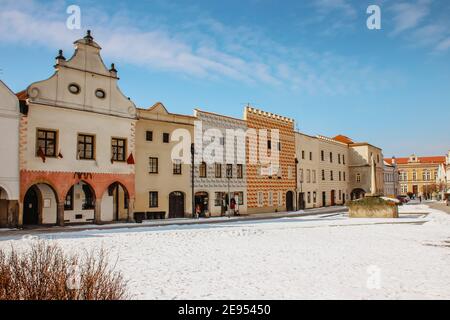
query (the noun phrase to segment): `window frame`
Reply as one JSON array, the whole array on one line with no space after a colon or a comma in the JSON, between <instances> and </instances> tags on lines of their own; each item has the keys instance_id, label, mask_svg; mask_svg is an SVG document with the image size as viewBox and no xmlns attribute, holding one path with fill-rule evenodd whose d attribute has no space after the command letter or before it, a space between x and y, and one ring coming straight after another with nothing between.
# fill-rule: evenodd
<instances>
[{"instance_id":1,"label":"window frame","mask_svg":"<svg viewBox=\"0 0 450 320\"><path fill-rule=\"evenodd\" d=\"M111 158L116 162L126 162L127 152L128 143L127 138L119 137L111 137L111 154L112 152ZM117 145L116 148L123 148L123 159L118 159L118 154L114 154L114 147L113 143L115 140L118 144L119 141L123 141L125 146L121 147Z\"/></svg>"},{"instance_id":2,"label":"window frame","mask_svg":"<svg viewBox=\"0 0 450 320\"><path fill-rule=\"evenodd\" d=\"M159 195L158 191L149 191L149 204L148 202L149 208L158 208L159 206ZM151 196L155 196L156 194L156 197L154 198ZM154 201L156 202L153 202Z\"/></svg>"},{"instance_id":3,"label":"window frame","mask_svg":"<svg viewBox=\"0 0 450 320\"><path fill-rule=\"evenodd\" d=\"M35 157L39 157L38 153L40 148L39 143L39 141L43 140L45 145L43 151L45 157L52 158L56 158L57 156L59 141L59 130L55 129L37 128L36 131L36 148ZM47 141L53 141L54 145L54 154L47 154ZM48 139L47 136L48 133L52 133L54 134L54 138L52 139ZM39 132L44 132L45 134L45 138L39 138Z\"/></svg>"},{"instance_id":4,"label":"window frame","mask_svg":"<svg viewBox=\"0 0 450 320\"><path fill-rule=\"evenodd\" d=\"M77 159L80 160L84 160L89 161L96 160L96 135L87 133L83 133L79 132L78 134L77 132ZM82 151L84 155L86 154L86 145L90 145L85 141L87 137L91 137L92 139L92 149L91 154L92 152L92 157L90 158L86 158L85 156L81 156L79 148L80 144L80 140L79 142L80 137L84 137L84 141L83 144L84 148Z\"/></svg>"},{"instance_id":5,"label":"window frame","mask_svg":"<svg viewBox=\"0 0 450 320\"><path fill-rule=\"evenodd\" d=\"M149 174L158 174L159 172L159 158L157 157L149 157L149 164L148 162L149 168ZM156 171L154 170L155 166L155 161L156 163Z\"/></svg>"},{"instance_id":6,"label":"window frame","mask_svg":"<svg viewBox=\"0 0 450 320\"><path fill-rule=\"evenodd\" d=\"M172 162L173 165L172 168L173 175L182 175L182 161L179 159L174 159Z\"/></svg>"}]
</instances>

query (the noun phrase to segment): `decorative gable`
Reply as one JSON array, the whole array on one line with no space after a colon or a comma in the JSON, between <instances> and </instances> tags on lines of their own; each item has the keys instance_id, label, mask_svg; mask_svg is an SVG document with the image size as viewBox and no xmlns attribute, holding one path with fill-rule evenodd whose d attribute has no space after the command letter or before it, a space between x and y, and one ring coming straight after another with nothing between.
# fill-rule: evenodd
<instances>
[{"instance_id":1,"label":"decorative gable","mask_svg":"<svg viewBox=\"0 0 450 320\"><path fill-rule=\"evenodd\" d=\"M66 60L61 49L56 59L55 72L49 79L31 84L27 89L28 98L30 103L41 104L57 107L67 108L129 118L136 118L136 107L134 103L122 93L118 86L117 71L113 63L110 69L106 67L100 55L101 48L93 39L89 30L87 35L74 43L75 49L74 55L68 60Z\"/></svg>"}]
</instances>

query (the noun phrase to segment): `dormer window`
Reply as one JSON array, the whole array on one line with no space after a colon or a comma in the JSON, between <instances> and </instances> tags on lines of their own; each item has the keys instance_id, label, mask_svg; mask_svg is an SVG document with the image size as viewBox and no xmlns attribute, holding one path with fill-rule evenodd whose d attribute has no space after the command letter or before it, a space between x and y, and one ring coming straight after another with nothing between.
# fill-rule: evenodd
<instances>
[{"instance_id":1,"label":"dormer window","mask_svg":"<svg viewBox=\"0 0 450 320\"><path fill-rule=\"evenodd\" d=\"M100 99L104 99L106 96L106 95L105 91L101 90L102 89L97 89L95 93L96 97Z\"/></svg>"},{"instance_id":2,"label":"dormer window","mask_svg":"<svg viewBox=\"0 0 450 320\"><path fill-rule=\"evenodd\" d=\"M79 94L81 90L79 85L72 83L74 84L70 84L68 88L69 92L71 92L73 94Z\"/></svg>"}]
</instances>

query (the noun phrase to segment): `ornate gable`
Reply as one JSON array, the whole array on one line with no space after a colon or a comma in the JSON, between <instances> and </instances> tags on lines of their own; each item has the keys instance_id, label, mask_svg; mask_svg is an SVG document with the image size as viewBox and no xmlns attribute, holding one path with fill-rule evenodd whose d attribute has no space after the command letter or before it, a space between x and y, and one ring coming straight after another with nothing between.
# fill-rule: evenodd
<instances>
[{"instance_id":1,"label":"ornate gable","mask_svg":"<svg viewBox=\"0 0 450 320\"><path fill-rule=\"evenodd\" d=\"M27 88L27 92L30 103L41 104L57 107L67 108L93 112L129 118L136 118L136 107L134 103L122 93L118 86L117 71L112 63L110 70L106 67L100 55L101 48L93 39L89 30L87 35L74 43L75 49L74 55L68 60L66 60L61 49L56 59L55 72L49 79L34 83Z\"/></svg>"}]
</instances>

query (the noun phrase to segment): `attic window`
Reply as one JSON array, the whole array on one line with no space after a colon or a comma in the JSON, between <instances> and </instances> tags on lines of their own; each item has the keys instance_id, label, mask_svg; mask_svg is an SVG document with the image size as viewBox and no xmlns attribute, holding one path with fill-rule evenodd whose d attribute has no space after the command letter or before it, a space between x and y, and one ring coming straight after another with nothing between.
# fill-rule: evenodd
<instances>
[{"instance_id":1,"label":"attic window","mask_svg":"<svg viewBox=\"0 0 450 320\"><path fill-rule=\"evenodd\" d=\"M101 89L97 89L95 93L96 97L100 99L104 99L106 97L106 93L102 90Z\"/></svg>"},{"instance_id":2,"label":"attic window","mask_svg":"<svg viewBox=\"0 0 450 320\"><path fill-rule=\"evenodd\" d=\"M73 94L79 94L80 92L80 86L76 84L70 84L68 88L69 92L71 92Z\"/></svg>"}]
</instances>

